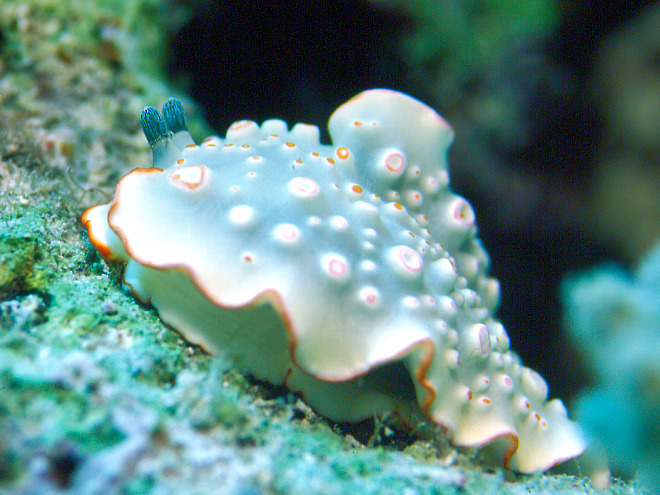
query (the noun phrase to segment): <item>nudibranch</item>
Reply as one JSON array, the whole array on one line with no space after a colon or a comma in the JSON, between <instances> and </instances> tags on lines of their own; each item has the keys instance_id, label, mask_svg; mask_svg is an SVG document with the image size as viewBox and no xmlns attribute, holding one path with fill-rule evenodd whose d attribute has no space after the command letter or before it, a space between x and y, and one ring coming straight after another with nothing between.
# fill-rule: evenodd
<instances>
[{"instance_id":1,"label":"nudibranch","mask_svg":"<svg viewBox=\"0 0 660 495\"><path fill-rule=\"evenodd\" d=\"M547 401L548 387L542 376L521 364L501 323L493 316L499 300L499 284L487 275L489 258L476 234L475 213L467 201L449 190L447 154L454 132L442 117L419 101L396 91L377 89L361 93L335 110L328 123L333 145L320 145L318 127L298 123L291 129L281 120L235 122L223 138L210 137L197 146L187 131L182 102L169 98L161 112L145 106L140 121L153 153L153 167L135 169L119 181L112 202L87 209L82 218L92 242L105 259L125 263L123 282L141 302L155 305L162 320L208 352L228 354L237 366L257 377L301 393L310 406L332 420L353 421L392 411L409 422L426 417L442 427L456 446L477 447L493 444L502 452L505 467L528 474L580 455L587 446L583 435L559 399Z\"/></svg>"}]
</instances>

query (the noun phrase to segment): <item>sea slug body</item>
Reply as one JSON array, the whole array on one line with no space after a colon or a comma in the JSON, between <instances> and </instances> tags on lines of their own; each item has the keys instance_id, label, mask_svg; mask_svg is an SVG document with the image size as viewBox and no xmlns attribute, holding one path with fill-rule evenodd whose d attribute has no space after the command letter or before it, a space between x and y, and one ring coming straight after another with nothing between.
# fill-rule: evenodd
<instances>
[{"instance_id":1,"label":"sea slug body","mask_svg":"<svg viewBox=\"0 0 660 495\"><path fill-rule=\"evenodd\" d=\"M487 276L489 258L476 234L475 214L468 202L450 191L446 155L454 136L450 127L435 111L415 99L394 91L379 89L363 92L337 109L328 122L333 145L320 145L318 127L298 123L291 129L281 120L235 122L223 138L210 137L197 146L187 132L184 110L179 100L168 99L161 112L146 106L141 122L154 154L153 168L137 168L119 181L112 202L85 210L82 220L94 245L107 260L125 262L124 283L140 301L156 306L161 318L189 340L212 353L226 352L238 367L258 377L300 392L316 411L334 420L355 421L391 410L411 424L424 417L442 426L457 446L501 445L505 467L526 473L545 469L581 454L587 446L580 429L569 420L561 400L547 400L548 388L542 377L521 364L501 323L492 316L499 301L499 283Z\"/></svg>"}]
</instances>

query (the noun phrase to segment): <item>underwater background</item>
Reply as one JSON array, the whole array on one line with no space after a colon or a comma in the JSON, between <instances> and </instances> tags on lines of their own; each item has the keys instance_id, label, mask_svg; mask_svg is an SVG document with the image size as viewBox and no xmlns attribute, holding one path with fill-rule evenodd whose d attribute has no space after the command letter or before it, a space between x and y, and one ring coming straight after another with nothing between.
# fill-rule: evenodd
<instances>
[{"instance_id":1,"label":"underwater background","mask_svg":"<svg viewBox=\"0 0 660 495\"><path fill-rule=\"evenodd\" d=\"M593 434L609 457L615 477L609 493L660 492L660 255L655 247L660 239L660 2L513 0L309 0L305 1L3 0L0 4L0 493L355 493L599 493L588 480L561 475L517 476L481 466L472 452L455 452L440 439L411 434L379 420L359 425L334 425L315 415L294 395L255 381L189 345L159 321L154 309L136 303L120 289L118 269L104 263L90 244L79 219L85 207L106 201L118 179L133 168L150 164L150 152L139 126L142 105L160 105L170 94L184 99L195 139L223 132L234 120L276 118L325 126L328 116L340 104L363 89L382 87L401 90L432 106L449 121L457 134L449 156L452 188L473 204L481 237L491 258L491 274L501 281L502 300L498 314L523 362L547 378L551 396L564 399L571 415Z\"/></svg>"}]
</instances>

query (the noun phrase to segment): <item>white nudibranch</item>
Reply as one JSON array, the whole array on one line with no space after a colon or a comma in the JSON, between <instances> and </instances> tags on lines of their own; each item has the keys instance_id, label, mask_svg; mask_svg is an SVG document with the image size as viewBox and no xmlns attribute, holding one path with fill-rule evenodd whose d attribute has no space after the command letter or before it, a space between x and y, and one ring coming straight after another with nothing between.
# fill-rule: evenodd
<instances>
[{"instance_id":1,"label":"white nudibranch","mask_svg":"<svg viewBox=\"0 0 660 495\"><path fill-rule=\"evenodd\" d=\"M188 132L182 103L170 97L160 113L153 107L144 108L140 122L153 153L153 168L137 168L119 180L112 202L85 210L82 218L93 244L106 259L126 263L123 281L138 299L156 306L162 320L211 353L225 353L242 369L260 378L301 393L312 407L332 420L355 421L393 410L408 424L430 419L445 429L454 445L476 447L498 444L506 467L528 474L582 454L587 444L559 400L547 401L547 386L541 376L525 367L510 349L508 336L493 314L499 300L499 284L487 276L489 258L477 236L472 206L449 189L446 154L454 136L449 124L428 106L400 92L378 89L359 94L336 110L328 123L333 145L320 145L318 127L298 124L290 131L282 120L268 120L260 126L248 119L231 125L225 139L213 137L196 146ZM394 383L393 369L409 375Z\"/></svg>"}]
</instances>

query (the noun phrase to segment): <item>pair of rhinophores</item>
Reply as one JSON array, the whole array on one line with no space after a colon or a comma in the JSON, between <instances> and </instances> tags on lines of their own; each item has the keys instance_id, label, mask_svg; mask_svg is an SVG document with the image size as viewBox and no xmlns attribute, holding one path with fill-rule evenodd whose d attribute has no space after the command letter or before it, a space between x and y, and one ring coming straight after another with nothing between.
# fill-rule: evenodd
<instances>
[{"instance_id":1,"label":"pair of rhinophores","mask_svg":"<svg viewBox=\"0 0 660 495\"><path fill-rule=\"evenodd\" d=\"M236 365L256 377L301 393L315 410L333 420L356 421L392 410L410 424L429 419L444 428L455 446L492 446L500 450L506 467L525 473L542 470L583 453L587 444L559 399L547 401L548 387L541 376L521 364L501 323L493 315L499 301L499 284L487 276L489 258L478 238L472 206L449 189L447 152L454 135L449 125L431 108L400 92L378 89L360 94L335 110L328 123L333 145L321 145L318 127L298 123L290 131L282 120L267 120L260 126L249 120L234 123L223 138L210 137L197 146L186 129L185 115L180 101L169 98L160 114L154 107L146 107L140 120L154 155L153 167L135 169L119 181L112 202L89 208L82 216L93 244L107 260L125 262L124 283L140 301L154 305L164 321L210 353L227 353Z\"/></svg>"}]
</instances>

